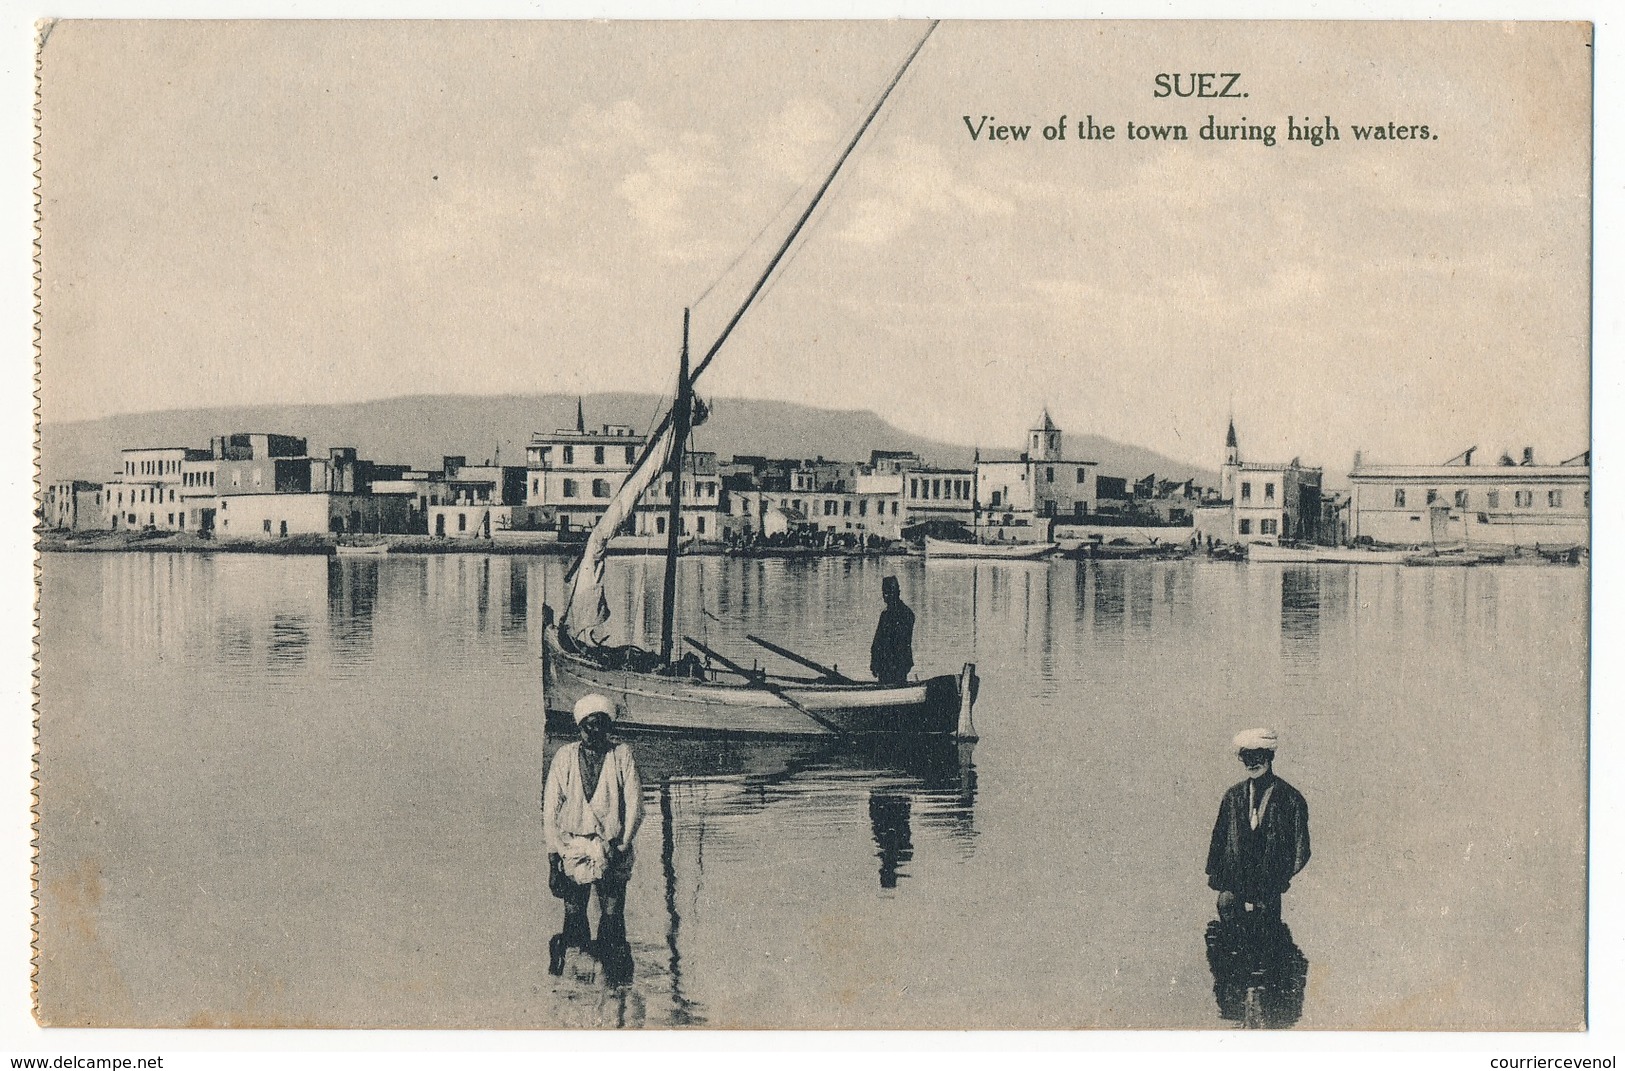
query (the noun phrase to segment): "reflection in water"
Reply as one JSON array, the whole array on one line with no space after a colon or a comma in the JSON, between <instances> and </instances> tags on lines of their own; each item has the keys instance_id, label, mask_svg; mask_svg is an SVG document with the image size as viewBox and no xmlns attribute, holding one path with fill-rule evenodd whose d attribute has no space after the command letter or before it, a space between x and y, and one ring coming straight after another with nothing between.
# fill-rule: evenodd
<instances>
[{"instance_id":1,"label":"reflection in water","mask_svg":"<svg viewBox=\"0 0 1625 1071\"><path fill-rule=\"evenodd\" d=\"M913 859L913 846L910 829L910 802L907 796L884 792L871 792L869 802L869 814L880 863L879 877L881 889L895 889L900 875L900 868Z\"/></svg>"},{"instance_id":2,"label":"reflection in water","mask_svg":"<svg viewBox=\"0 0 1625 1071\"><path fill-rule=\"evenodd\" d=\"M1235 1023L1269 1025L1296 1019L1303 967L1287 933L1215 931L1199 945L1181 843L1210 829L1215 750L1207 745L1248 724L1275 724L1310 765L1303 780L1328 815L1385 814L1294 897L1294 930L1313 924L1317 962L1330 965L1298 1025L1339 1027L1382 985L1454 997L1410 1002L1410 1025L1435 1025L1464 1008L1526 1008L1532 1022L1563 1022L1584 942L1503 922L1584 910L1584 852L1529 814L1584 814L1585 572L1519 568L1277 567L1196 562L930 563L916 561L681 559L679 617L722 650L751 655L750 632L843 666L866 668L881 575L897 572L917 613L916 664L948 670L978 662L984 746L889 753L817 743L630 739L646 781L645 815L629 897L630 983L614 986L604 963L582 954L554 982L544 952L563 910L547 892L536 801L545 764L537 662L543 605L564 591L561 559L395 554L368 558L137 554L44 555L41 598L43 745L55 751L56 859L95 858L108 869L100 924L111 948L166 935L166 958L127 958L128 984L155 1016L187 1022L202 992L221 1007L260 1007L254 984L224 972L249 940L282 950L292 966L346 950L393 994L384 1004L330 972L304 972L262 1012L292 1021L582 1026L657 1025L1054 1026L1058 1008L1087 1025L1213 1026L1215 996ZM660 560L612 559L609 592L618 640L659 633ZM1406 896L1451 908L1360 923L1384 906L1394 858L1478 841L1407 870ZM1387 749L1380 781L1360 777L1372 739L1411 739L1419 681L1437 715L1422 747ZM1085 799L1092 820L1066 824L1056 852L1031 852L1034 817L1074 813ZM1525 881L1501 882L1483 830L1506 831ZM399 914L407 924L359 932L324 890L342 890L368 918ZM419 987L429 952L417 934L441 933L443 986ZM63 786L84 783L117 794L118 808L87 807ZM1524 722L1553 745L1532 750L1502 730ZM1012 999L1006 978L1023 975L1039 1002ZM1004 885L1024 889L1026 910L1003 910ZM1140 890L1102 915L1096 906L1124 886ZM1175 850L1134 850L1144 828ZM1152 763L1158 776L1097 779ZM1507 955L1526 965L1517 981L1496 968ZM1132 962L1140 981L1101 983ZM998 791L978 801L978 774Z\"/></svg>"},{"instance_id":3,"label":"reflection in water","mask_svg":"<svg viewBox=\"0 0 1625 1071\"><path fill-rule=\"evenodd\" d=\"M659 795L661 823L661 859L664 884L664 900L668 917L666 933L667 958L672 1006L671 1025L703 1025L704 1019L683 992L679 935L681 920L677 905L676 889L674 819L670 781L660 782Z\"/></svg>"},{"instance_id":4,"label":"reflection in water","mask_svg":"<svg viewBox=\"0 0 1625 1071\"><path fill-rule=\"evenodd\" d=\"M628 989L645 1008L654 992L667 1009L664 1025L704 1025L706 1007L687 992L685 970L698 942L701 953L717 954L685 929L691 913L704 907L698 890L706 870L705 837L717 840L721 861L735 864L754 855L750 844L780 821L791 820L805 838L826 841L836 855L848 854L857 824L850 812L866 813L879 864L880 888L893 890L922 846L919 830L940 831L967 856L975 833L971 817L975 794L974 745L943 739L870 742L833 742L819 739L759 741L627 735L645 788L644 813L659 820L659 906L664 915L662 946L633 940L617 950L594 944L583 957L572 957L557 984L565 1001L582 1003L586 987ZM635 865L629 896L635 897L656 875ZM569 737L549 732L544 765ZM630 953L630 961L618 967L615 952Z\"/></svg>"},{"instance_id":5,"label":"reflection in water","mask_svg":"<svg viewBox=\"0 0 1625 1071\"><path fill-rule=\"evenodd\" d=\"M528 563L518 558L508 561L508 597L502 611L501 630L506 635L523 633L526 628L528 609Z\"/></svg>"},{"instance_id":6,"label":"reflection in water","mask_svg":"<svg viewBox=\"0 0 1625 1071\"><path fill-rule=\"evenodd\" d=\"M335 557L327 561L327 598L329 626L336 658L342 663L355 663L364 661L370 649L378 594L380 562L373 560L343 559Z\"/></svg>"},{"instance_id":7,"label":"reflection in water","mask_svg":"<svg viewBox=\"0 0 1625 1071\"><path fill-rule=\"evenodd\" d=\"M1092 569L1094 588L1092 604L1093 624L1096 633L1114 633L1120 631L1124 613L1124 572L1120 569Z\"/></svg>"},{"instance_id":8,"label":"reflection in water","mask_svg":"<svg viewBox=\"0 0 1625 1071\"><path fill-rule=\"evenodd\" d=\"M1289 566L1283 568L1281 578L1280 616L1283 655L1290 665L1312 665L1318 661L1321 620L1322 572L1317 565Z\"/></svg>"},{"instance_id":9,"label":"reflection in water","mask_svg":"<svg viewBox=\"0 0 1625 1071\"><path fill-rule=\"evenodd\" d=\"M1294 1026L1302 1015L1308 968L1307 959L1293 940L1290 930L1277 914L1256 912L1231 919L1210 921L1206 931L1207 956L1214 983L1214 994L1221 1018L1245 1029L1279 1029Z\"/></svg>"},{"instance_id":10,"label":"reflection in water","mask_svg":"<svg viewBox=\"0 0 1625 1071\"><path fill-rule=\"evenodd\" d=\"M288 673L298 670L305 662L310 644L310 629L307 619L300 615L279 613L273 616L268 654L268 669L274 673Z\"/></svg>"}]
</instances>

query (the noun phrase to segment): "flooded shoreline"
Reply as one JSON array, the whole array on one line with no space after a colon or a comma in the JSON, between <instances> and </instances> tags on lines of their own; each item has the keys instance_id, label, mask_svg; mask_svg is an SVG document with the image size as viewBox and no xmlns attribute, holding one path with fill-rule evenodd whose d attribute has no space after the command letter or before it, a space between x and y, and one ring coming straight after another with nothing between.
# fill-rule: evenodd
<instances>
[{"instance_id":1,"label":"flooded shoreline","mask_svg":"<svg viewBox=\"0 0 1625 1071\"><path fill-rule=\"evenodd\" d=\"M644 772L644 814L626 912L635 970L629 987L607 987L582 957L559 980L547 975L547 947L561 909L548 893L538 803L544 764L560 741L545 732L538 671L541 606L562 598L562 562L477 555L387 556L375 561L236 555L44 555L41 566L41 1005L52 1022L280 1025L1224 1028L1248 1024L1327 1029L1575 1028L1583 1016L1588 571L1106 562L1021 564L684 559L678 612L707 644L737 653L753 631L843 666L864 665L883 575L896 573L915 612L917 672L975 660L983 680L975 748L887 756L807 745L627 738ZM1281 731L1278 772L1308 798L1315 855L1284 900L1281 933L1218 933L1201 866L1221 793L1241 778L1229 737L1253 723ZM636 557L611 563L611 611L624 641L642 642L658 627L659 573ZM1267 967L1285 1003L1234 982Z\"/></svg>"}]
</instances>

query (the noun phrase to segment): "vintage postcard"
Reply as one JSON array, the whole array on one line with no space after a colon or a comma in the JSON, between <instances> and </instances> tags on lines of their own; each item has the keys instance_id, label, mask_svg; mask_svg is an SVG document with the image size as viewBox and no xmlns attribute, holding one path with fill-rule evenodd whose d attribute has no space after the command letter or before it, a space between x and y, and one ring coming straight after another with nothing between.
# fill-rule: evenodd
<instances>
[{"instance_id":1,"label":"vintage postcard","mask_svg":"<svg viewBox=\"0 0 1625 1071\"><path fill-rule=\"evenodd\" d=\"M42 26L38 51L40 419L36 1018L46 1026L1575 1031L1587 1028L1591 475L1592 26L1557 22L65 22Z\"/></svg>"}]
</instances>

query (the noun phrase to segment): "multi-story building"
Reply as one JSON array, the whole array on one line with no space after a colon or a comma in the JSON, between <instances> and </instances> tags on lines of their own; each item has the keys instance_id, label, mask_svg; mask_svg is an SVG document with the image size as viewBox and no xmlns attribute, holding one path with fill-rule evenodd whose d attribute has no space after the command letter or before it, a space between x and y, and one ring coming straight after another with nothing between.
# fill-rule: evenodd
<instances>
[{"instance_id":1,"label":"multi-story building","mask_svg":"<svg viewBox=\"0 0 1625 1071\"><path fill-rule=\"evenodd\" d=\"M901 471L902 527L909 527L933 521L947 522L969 528L974 523L975 511L974 493L976 478L975 469L936 468L922 464Z\"/></svg>"},{"instance_id":2,"label":"multi-story building","mask_svg":"<svg viewBox=\"0 0 1625 1071\"><path fill-rule=\"evenodd\" d=\"M721 505L723 494L715 452L691 451L684 453L680 491L681 509L679 536L706 541L720 540L723 535ZM646 538L667 536L673 483L671 474L659 478L643 495L634 514L632 534Z\"/></svg>"},{"instance_id":3,"label":"multi-story building","mask_svg":"<svg viewBox=\"0 0 1625 1071\"><path fill-rule=\"evenodd\" d=\"M1532 447L1525 449L1517 463L1507 454L1495 465L1472 465L1474 450L1468 450L1442 465L1369 465L1357 454L1347 509L1349 539L1396 545L1459 543L1515 547L1590 545L1590 456L1588 451L1555 465L1537 465Z\"/></svg>"},{"instance_id":4,"label":"multi-story building","mask_svg":"<svg viewBox=\"0 0 1625 1071\"><path fill-rule=\"evenodd\" d=\"M587 431L579 417L577 427L548 433L535 432L527 448L527 483L523 517L517 527L557 528L560 533L590 529L635 466L647 440L627 425L603 424L601 430Z\"/></svg>"},{"instance_id":5,"label":"multi-story building","mask_svg":"<svg viewBox=\"0 0 1625 1071\"><path fill-rule=\"evenodd\" d=\"M103 506L103 484L81 480L67 480L53 483L45 487L41 503L41 523L46 529L61 530L91 530L106 529L110 517Z\"/></svg>"},{"instance_id":6,"label":"multi-story building","mask_svg":"<svg viewBox=\"0 0 1625 1071\"><path fill-rule=\"evenodd\" d=\"M520 529L556 529L561 535L591 530L641 457L648 438L627 425L603 424L599 430L587 431L578 410L577 428L534 434L527 448L527 469L523 503L515 511L513 527ZM681 533L703 540L720 539L721 480L714 452L688 451L683 456ZM661 477L645 492L623 534L649 538L666 535L672 477Z\"/></svg>"},{"instance_id":7,"label":"multi-story building","mask_svg":"<svg viewBox=\"0 0 1625 1071\"><path fill-rule=\"evenodd\" d=\"M122 449L120 471L104 485L102 505L107 527L116 530L149 529L185 530L196 527L195 519L188 525L188 504L183 497L188 488L191 464L209 459L209 451L183 447L153 447Z\"/></svg>"},{"instance_id":8,"label":"multi-story building","mask_svg":"<svg viewBox=\"0 0 1625 1071\"><path fill-rule=\"evenodd\" d=\"M1096 462L1065 458L1062 433L1045 409L1039 422L1029 430L1027 448L1015 459L979 458L976 464L975 503L979 518L978 536L984 541L1043 542L1049 540L1055 519L1082 518L1094 511Z\"/></svg>"},{"instance_id":9,"label":"multi-story building","mask_svg":"<svg viewBox=\"0 0 1625 1071\"><path fill-rule=\"evenodd\" d=\"M524 466L468 465L464 456L445 456L442 471L429 497L438 499L427 504L425 512L429 533L437 537L490 539L494 530L515 528L515 511L523 511L527 502L529 469ZM413 508L417 507L422 494L414 494Z\"/></svg>"},{"instance_id":10,"label":"multi-story building","mask_svg":"<svg viewBox=\"0 0 1625 1071\"><path fill-rule=\"evenodd\" d=\"M1198 535L1230 543L1278 543L1284 539L1312 542L1319 540L1322 511L1322 469L1302 465L1298 457L1283 463L1246 462L1242 457L1233 421L1228 426L1218 499L1207 502L1195 512Z\"/></svg>"}]
</instances>

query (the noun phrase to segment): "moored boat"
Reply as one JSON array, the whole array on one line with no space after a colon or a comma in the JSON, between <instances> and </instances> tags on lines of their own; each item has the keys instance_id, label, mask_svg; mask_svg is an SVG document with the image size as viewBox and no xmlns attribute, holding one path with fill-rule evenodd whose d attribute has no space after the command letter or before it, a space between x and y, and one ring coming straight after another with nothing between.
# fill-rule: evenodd
<instances>
[{"instance_id":1,"label":"moored boat","mask_svg":"<svg viewBox=\"0 0 1625 1071\"><path fill-rule=\"evenodd\" d=\"M386 542L359 544L355 543L339 542L334 547L335 553L342 557L367 557L387 554L390 550L390 544Z\"/></svg>"},{"instance_id":2,"label":"moored boat","mask_svg":"<svg viewBox=\"0 0 1625 1071\"><path fill-rule=\"evenodd\" d=\"M992 543L947 541L928 537L924 540L926 560L942 559L1034 560L1044 557L1058 549L1055 542L1030 543Z\"/></svg>"},{"instance_id":3,"label":"moored boat","mask_svg":"<svg viewBox=\"0 0 1625 1071\"><path fill-rule=\"evenodd\" d=\"M1252 562L1361 564L1405 564L1417 551L1406 549L1383 550L1335 547L1278 545L1257 543L1246 546L1247 559Z\"/></svg>"}]
</instances>

